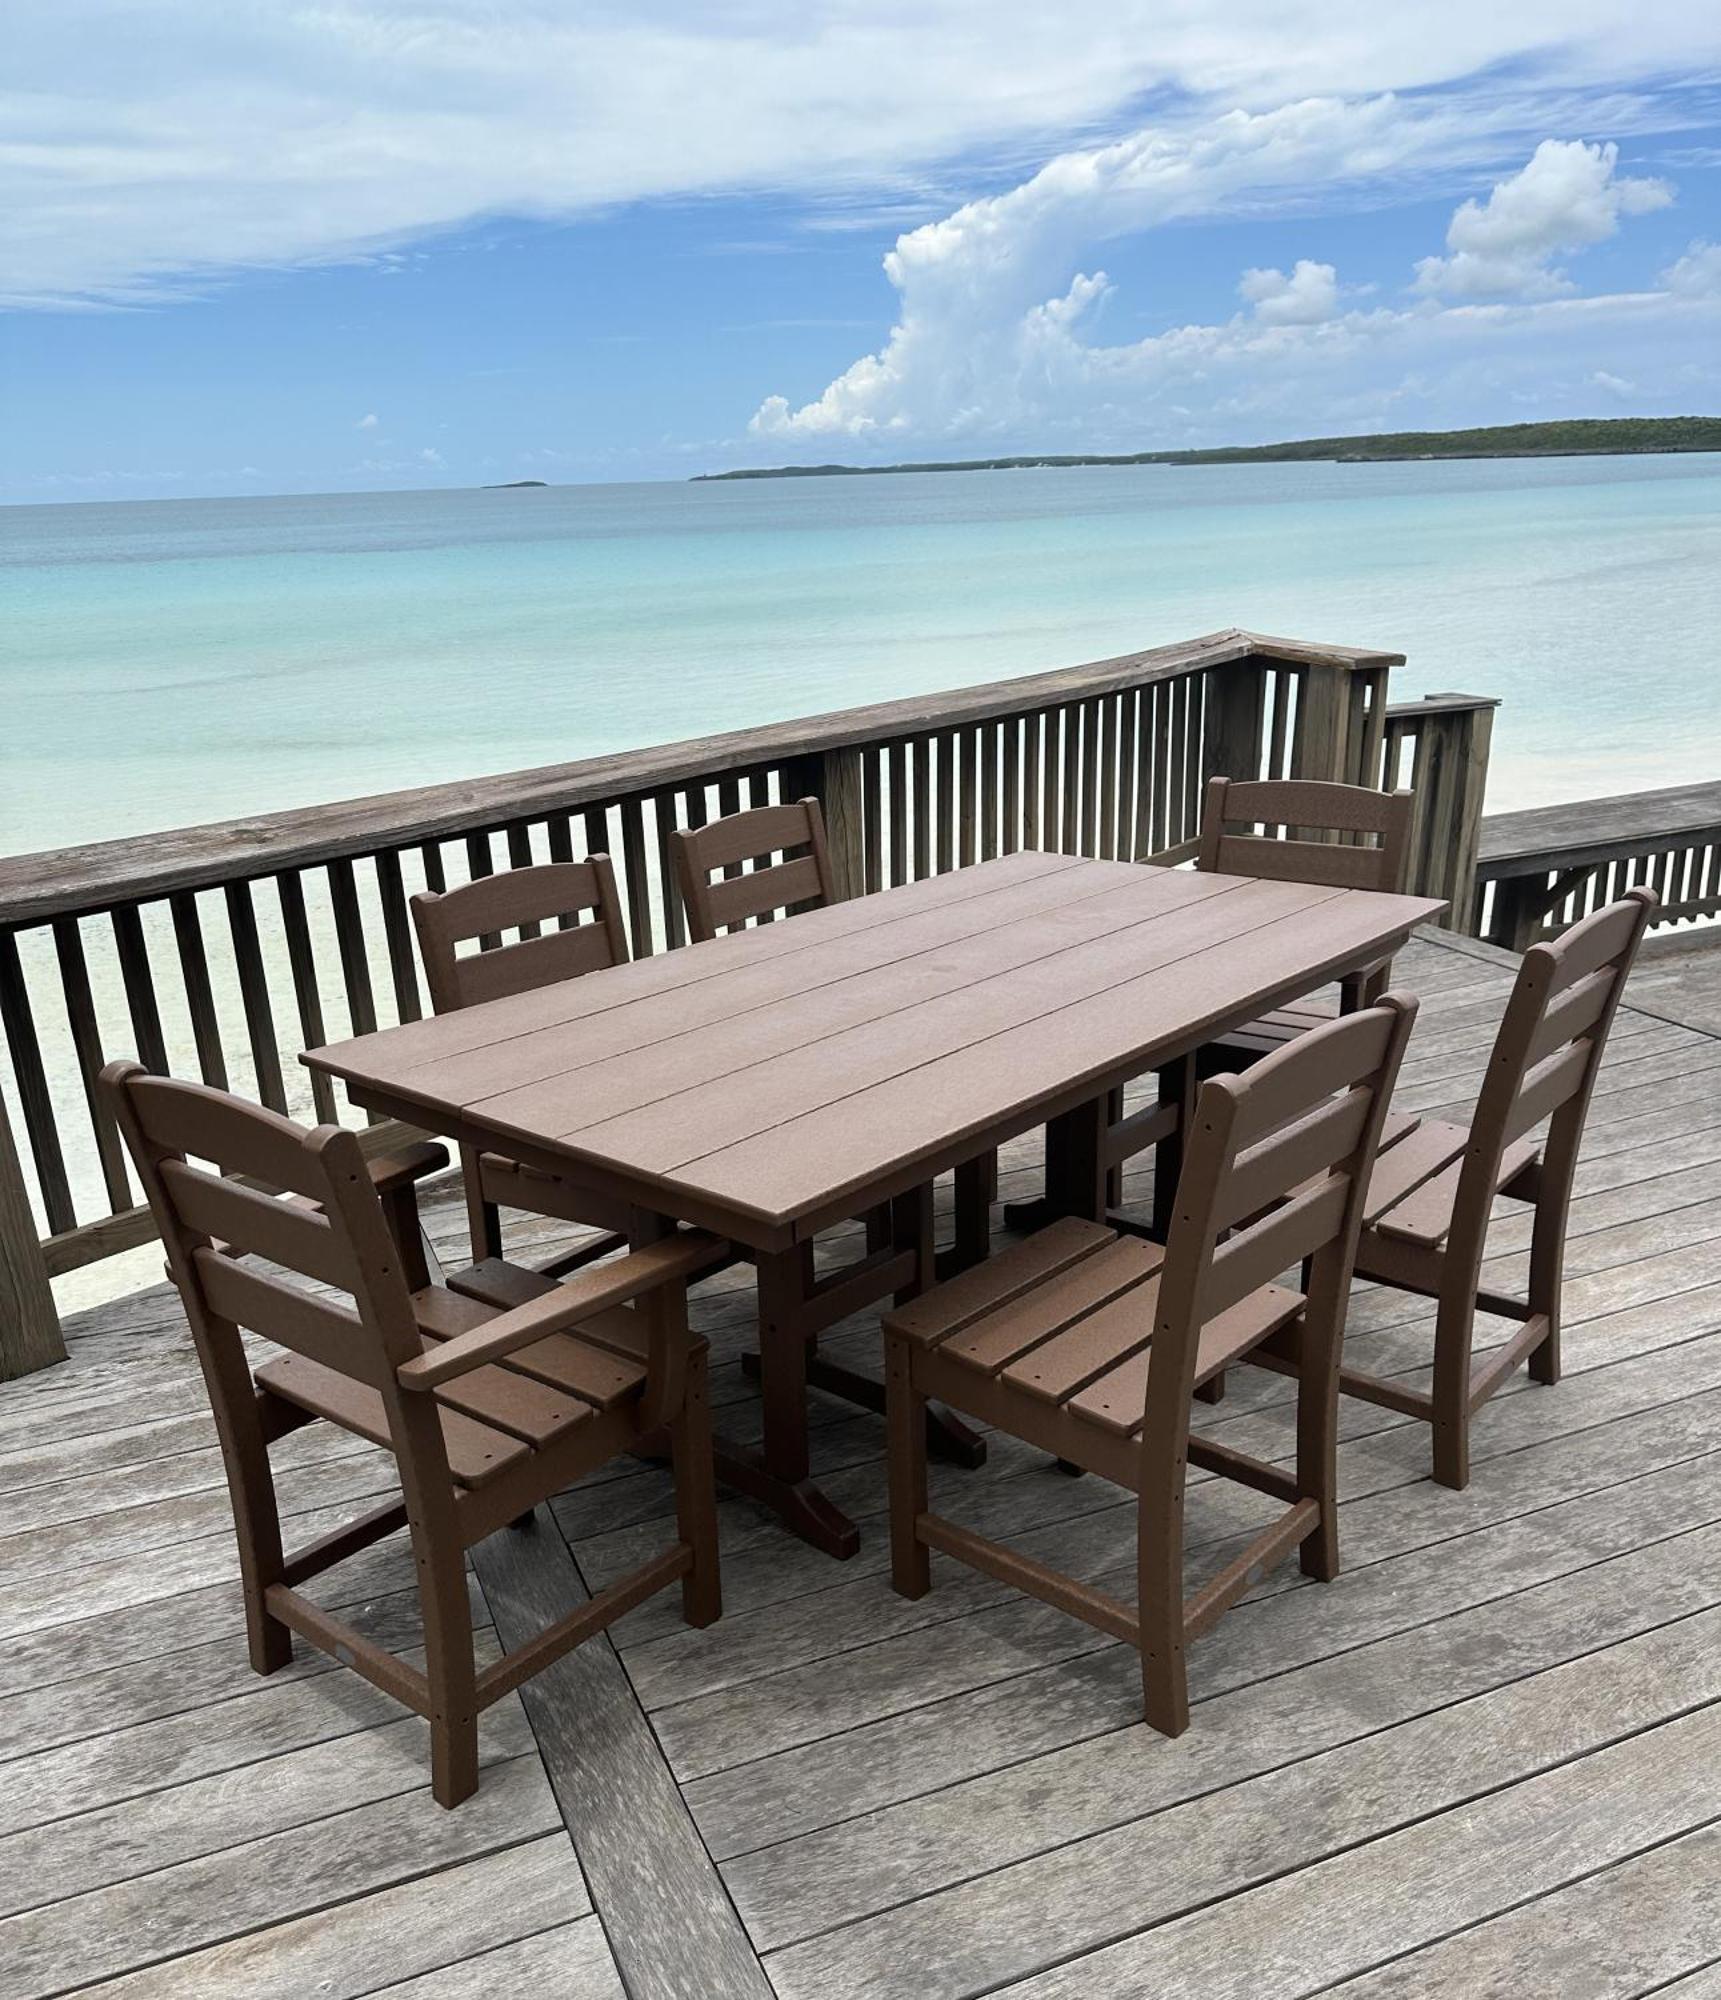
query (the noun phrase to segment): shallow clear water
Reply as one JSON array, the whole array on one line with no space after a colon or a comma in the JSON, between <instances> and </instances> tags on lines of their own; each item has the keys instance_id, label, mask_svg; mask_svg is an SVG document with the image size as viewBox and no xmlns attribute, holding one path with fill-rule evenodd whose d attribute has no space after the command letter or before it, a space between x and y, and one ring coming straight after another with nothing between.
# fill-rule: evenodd
<instances>
[{"instance_id":1,"label":"shallow clear water","mask_svg":"<svg viewBox=\"0 0 1721 2000\"><path fill-rule=\"evenodd\" d=\"M1096 658L1231 625L1407 652L1395 697L1448 688L1501 695L1490 803L1494 809L1721 775L1721 457L1143 468L0 509L0 851L29 849L542 763Z\"/></svg>"}]
</instances>

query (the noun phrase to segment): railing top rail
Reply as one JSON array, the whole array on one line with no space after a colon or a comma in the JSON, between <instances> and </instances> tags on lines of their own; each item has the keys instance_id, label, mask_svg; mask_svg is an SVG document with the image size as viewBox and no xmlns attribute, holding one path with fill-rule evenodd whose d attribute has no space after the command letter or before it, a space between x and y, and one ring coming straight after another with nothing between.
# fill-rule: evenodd
<instances>
[{"instance_id":1,"label":"railing top rail","mask_svg":"<svg viewBox=\"0 0 1721 2000\"><path fill-rule=\"evenodd\" d=\"M1674 845L1684 838L1721 831L1721 781L1588 800L1494 816L1483 820L1479 874L1484 880L1559 867L1576 867L1643 851L1646 842Z\"/></svg>"},{"instance_id":2,"label":"railing top rail","mask_svg":"<svg viewBox=\"0 0 1721 2000\"><path fill-rule=\"evenodd\" d=\"M1451 692L1442 692L1388 705L1385 712L1387 719L1418 719L1445 713L1455 713L1498 708L1502 698Z\"/></svg>"},{"instance_id":3,"label":"railing top rail","mask_svg":"<svg viewBox=\"0 0 1721 2000\"><path fill-rule=\"evenodd\" d=\"M794 757L1025 712L1255 656L1291 666L1326 665L1362 672L1402 665L1402 653L1313 644L1234 629L1065 669L552 766L0 859L0 927L15 926L366 854L687 783Z\"/></svg>"}]
</instances>

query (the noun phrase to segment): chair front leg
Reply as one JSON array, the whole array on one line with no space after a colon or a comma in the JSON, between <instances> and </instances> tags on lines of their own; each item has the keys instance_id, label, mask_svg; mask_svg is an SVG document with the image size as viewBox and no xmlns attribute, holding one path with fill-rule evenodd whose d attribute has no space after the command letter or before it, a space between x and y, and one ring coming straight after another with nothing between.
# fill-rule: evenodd
<instances>
[{"instance_id":1,"label":"chair front leg","mask_svg":"<svg viewBox=\"0 0 1721 2000\"><path fill-rule=\"evenodd\" d=\"M919 1518L928 1508L926 1429L926 1399L916 1390L912 1377L912 1356L906 1341L887 1335L886 1382L892 1585L899 1595L912 1600L925 1596L930 1587L929 1551L916 1532Z\"/></svg>"},{"instance_id":2,"label":"chair front leg","mask_svg":"<svg viewBox=\"0 0 1721 2000\"><path fill-rule=\"evenodd\" d=\"M1318 1581L1330 1581L1339 1574L1338 1517L1338 1442L1342 1333L1333 1330L1330 1316L1325 1330L1306 1313L1293 1334L1297 1359L1297 1484L1300 1498L1313 1499L1319 1508L1319 1523L1299 1545L1299 1564L1303 1574Z\"/></svg>"},{"instance_id":3,"label":"chair front leg","mask_svg":"<svg viewBox=\"0 0 1721 2000\"><path fill-rule=\"evenodd\" d=\"M1138 1639L1145 1719L1149 1726L1170 1738L1184 1733L1189 1722L1183 1600L1182 1467L1178 1466L1175 1492L1162 1478L1145 1480L1138 1505Z\"/></svg>"},{"instance_id":4,"label":"chair front leg","mask_svg":"<svg viewBox=\"0 0 1721 2000\"><path fill-rule=\"evenodd\" d=\"M721 1598L712 1440L709 1408L707 1355L702 1348L688 1356L681 1406L670 1427L679 1537L692 1551L692 1566L681 1582L685 1622L694 1627L709 1627L721 1614Z\"/></svg>"},{"instance_id":5,"label":"chair front leg","mask_svg":"<svg viewBox=\"0 0 1721 2000\"><path fill-rule=\"evenodd\" d=\"M432 1526L416 1515L410 1526L418 1576L429 1688L433 1797L445 1809L459 1805L478 1788L478 1716L474 1646L463 1549L450 1512Z\"/></svg>"},{"instance_id":6,"label":"chair front leg","mask_svg":"<svg viewBox=\"0 0 1721 2000\"><path fill-rule=\"evenodd\" d=\"M1456 1271L1448 1258L1437 1308L1432 1396L1433 1479L1452 1490L1463 1490L1469 1481L1470 1382L1475 1309L1475 1283L1466 1272Z\"/></svg>"},{"instance_id":7,"label":"chair front leg","mask_svg":"<svg viewBox=\"0 0 1721 2000\"><path fill-rule=\"evenodd\" d=\"M473 1263L502 1257L503 1249L498 1208L483 1198L480 1157L476 1149L465 1145L459 1149Z\"/></svg>"}]
</instances>

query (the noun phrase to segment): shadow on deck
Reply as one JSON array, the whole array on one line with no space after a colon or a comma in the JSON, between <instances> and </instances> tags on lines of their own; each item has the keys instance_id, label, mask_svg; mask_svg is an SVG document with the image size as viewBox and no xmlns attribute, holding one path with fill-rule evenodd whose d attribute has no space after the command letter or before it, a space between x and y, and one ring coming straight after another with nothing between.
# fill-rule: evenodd
<instances>
[{"instance_id":1,"label":"shadow on deck","mask_svg":"<svg viewBox=\"0 0 1721 2000\"><path fill-rule=\"evenodd\" d=\"M1134 1655L1084 1626L936 1558L932 1594L907 1604L886 1583L881 1422L820 1400L814 1472L863 1529L862 1554L840 1567L801 1547L746 1500L722 1501L725 1618L703 1634L680 1626L673 1595L655 1600L486 1717L481 1792L452 1815L429 1800L424 1725L308 1649L267 1683L246 1667L222 1469L177 1300L162 1286L73 1321L71 1363L0 1390L0 1994L483 1996L533 1984L556 1996L1030 1996L1393 1994L1721 1995L1721 1022L1687 1026L1679 986L1646 979L1617 1026L1590 1121L1568 1249L1566 1380L1552 1391L1517 1381L1478 1421L1473 1485L1460 1496L1428 1482L1426 1430L1379 1408L1346 1402L1342 1579L1320 1587L1282 1570L1192 1652L1193 1727L1173 1744L1141 1727ZM624 1461L480 1552L474 1616L508 1629L624 1569L659 1538L672 1495L664 1472ZM981 1472L934 1469L941 1506L1084 1577L1131 1587L1134 1515L1126 1495L998 1437ZM1424 998L1398 1105L1431 1113L1463 1108L1511 979L1501 953L1443 936L1404 953L1399 980ZM358 1510L391 1483L387 1457L347 1436L303 1432L281 1449L283 1511L303 1539ZM738 1364L754 1317L749 1275L731 1271L695 1293L696 1320L712 1341L718 1426L756 1436L758 1406ZM320 1587L388 1644L413 1644L410 1556L398 1538L333 1571ZM1418 1382L1429 1362L1429 1307L1359 1285L1349 1335L1365 1367ZM1243 1370L1201 1429L1264 1457L1292 1455L1291 1384ZM1251 1523L1249 1495L1194 1474L1188 1504L1192 1566L1210 1572ZM1520 1279L1528 1221L1498 1226L1491 1284ZM829 1337L837 1358L877 1367L874 1320ZM445 1195L426 1214L451 1260L461 1255L459 1203ZM1004 1155L1005 1195L1031 1185L1038 1163L1028 1141Z\"/></svg>"}]
</instances>

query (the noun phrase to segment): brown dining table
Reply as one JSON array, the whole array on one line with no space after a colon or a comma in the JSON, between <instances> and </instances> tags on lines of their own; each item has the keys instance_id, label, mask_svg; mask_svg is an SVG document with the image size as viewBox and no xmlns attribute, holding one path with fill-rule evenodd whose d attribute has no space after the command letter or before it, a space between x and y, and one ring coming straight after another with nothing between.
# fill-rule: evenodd
<instances>
[{"instance_id":1,"label":"brown dining table","mask_svg":"<svg viewBox=\"0 0 1721 2000\"><path fill-rule=\"evenodd\" d=\"M804 1280L816 1231L889 1204L892 1243L829 1309L850 1312L931 1281L931 1181L1034 1127L1047 1127L1046 1213L1099 1216L1105 1207L1104 1106L1112 1091L1394 949L1445 904L1425 898L1024 851L552 985L306 1052L305 1063L343 1081L353 1104L576 1182L629 1206L638 1242L687 1222L728 1238L758 1267L763 1434L759 1448L719 1440L719 1477L771 1507L806 1540L840 1557L858 1548L857 1530L810 1477L806 1390L811 1319Z\"/></svg>"}]
</instances>

